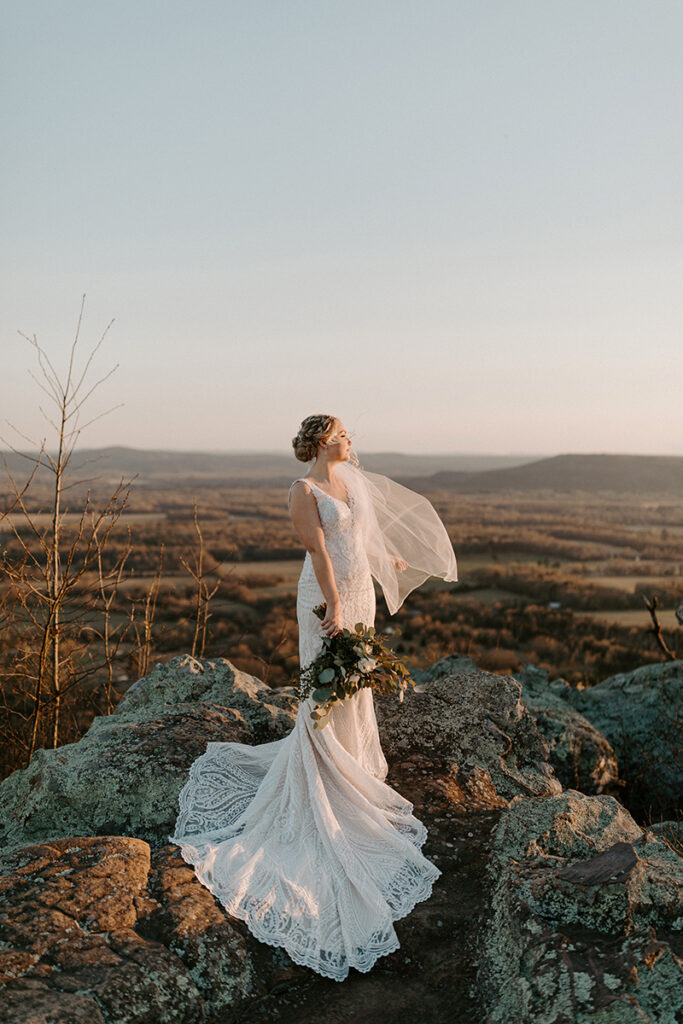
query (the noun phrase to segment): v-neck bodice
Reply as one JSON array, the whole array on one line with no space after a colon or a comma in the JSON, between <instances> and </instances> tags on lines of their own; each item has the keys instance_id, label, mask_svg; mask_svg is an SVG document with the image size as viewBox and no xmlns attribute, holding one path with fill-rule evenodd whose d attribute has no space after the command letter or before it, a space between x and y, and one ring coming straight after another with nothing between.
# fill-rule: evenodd
<instances>
[{"instance_id":1,"label":"v-neck bodice","mask_svg":"<svg viewBox=\"0 0 683 1024\"><path fill-rule=\"evenodd\" d=\"M331 562L338 591L341 597L345 623L351 629L360 621L367 621L369 607L374 617L374 591L364 539L362 521L351 484L346 482L349 503L326 492L309 477L297 478L309 484L316 499L317 509L325 540L325 546ZM303 604L310 609L324 600L314 569L310 552L306 551L298 588L299 605ZM317 653L320 636L320 623L311 615L311 629L302 634L304 664Z\"/></svg>"},{"instance_id":2,"label":"v-neck bodice","mask_svg":"<svg viewBox=\"0 0 683 1024\"><path fill-rule=\"evenodd\" d=\"M351 510L351 496L347 486L347 495L348 501L345 501L330 494L323 489L313 480L309 477L301 477L294 481L300 480L305 482L320 492L320 494L329 499L339 502Z\"/></svg>"}]
</instances>

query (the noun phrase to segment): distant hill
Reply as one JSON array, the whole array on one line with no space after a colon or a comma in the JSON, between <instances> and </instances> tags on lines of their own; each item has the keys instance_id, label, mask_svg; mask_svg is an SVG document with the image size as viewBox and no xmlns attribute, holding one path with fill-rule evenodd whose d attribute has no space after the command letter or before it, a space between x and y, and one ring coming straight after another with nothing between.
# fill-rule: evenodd
<instances>
[{"instance_id":1,"label":"distant hill","mask_svg":"<svg viewBox=\"0 0 683 1024\"><path fill-rule=\"evenodd\" d=\"M293 455L279 452L228 452L224 453L148 450L117 446L100 449L84 449L74 454L73 461L74 468L88 461L79 476L100 476L109 482L138 473L137 483L152 487L181 479L209 484L262 483L272 485L289 484L294 477L307 474L307 464L298 462ZM362 454L361 464L370 471L382 472L393 477L411 477L445 471L463 471L468 473L517 465L536 457L520 455L414 455L388 452ZM32 465L18 454L6 450L5 455L11 471L23 480ZM4 466L0 461L0 485L2 481Z\"/></svg>"},{"instance_id":2,"label":"distant hill","mask_svg":"<svg viewBox=\"0 0 683 1024\"><path fill-rule=\"evenodd\" d=\"M683 457L609 454L566 454L548 457L490 455L416 455L388 452L363 454L360 461L366 470L384 473L418 491L444 490L467 493L518 491L581 492L593 493L614 492L683 496ZM157 451L122 447L78 451L73 458L74 480L97 477L100 487L109 487L120 480L138 474L133 486L153 488L193 486L287 486L295 477L306 474L308 467L288 454L279 452L224 453ZM32 465L16 453L3 452L11 471L19 483L27 477ZM42 469L36 481L42 490L52 477ZM0 494L7 490L4 467L0 460Z\"/></svg>"},{"instance_id":3,"label":"distant hill","mask_svg":"<svg viewBox=\"0 0 683 1024\"><path fill-rule=\"evenodd\" d=\"M591 493L613 492L683 496L683 456L673 456L611 454L563 454L530 462L512 467L492 469L474 473L442 471L412 479L411 485L422 490L441 489L463 492L520 491L546 490L561 493L575 491Z\"/></svg>"}]
</instances>

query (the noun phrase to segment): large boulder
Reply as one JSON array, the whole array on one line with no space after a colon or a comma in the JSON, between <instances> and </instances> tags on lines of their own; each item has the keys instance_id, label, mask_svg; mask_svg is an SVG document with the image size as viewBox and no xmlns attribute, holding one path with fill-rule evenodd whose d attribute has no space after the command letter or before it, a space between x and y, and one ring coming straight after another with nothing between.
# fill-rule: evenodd
<instances>
[{"instance_id":1,"label":"large boulder","mask_svg":"<svg viewBox=\"0 0 683 1024\"><path fill-rule=\"evenodd\" d=\"M4 1024L152 1024L199 1024L260 995L300 971L282 952L256 942L243 924L228 917L174 849L166 847L151 855L148 843L129 837L72 837L7 851L0 858L0 1018Z\"/></svg>"},{"instance_id":2,"label":"large boulder","mask_svg":"<svg viewBox=\"0 0 683 1024\"><path fill-rule=\"evenodd\" d=\"M205 751L208 741L254 743L278 739L291 731L299 702L292 688L274 690L252 676L235 669L227 659L207 660L179 657L159 666L129 689L113 715L96 718L81 741L52 750L38 750L27 769L15 772L0 784L0 842L4 847L72 835L133 835L155 844L164 843L175 824L178 795L193 761Z\"/></svg>"},{"instance_id":3,"label":"large boulder","mask_svg":"<svg viewBox=\"0 0 683 1024\"><path fill-rule=\"evenodd\" d=\"M415 689L418 691L423 690L426 683L450 675L480 671L473 659L466 655L457 654L445 656L425 670L415 669L411 670L411 676L416 684Z\"/></svg>"},{"instance_id":4,"label":"large boulder","mask_svg":"<svg viewBox=\"0 0 683 1024\"><path fill-rule=\"evenodd\" d=\"M619 795L623 785L619 778L617 758L609 741L587 718L568 705L570 686L564 679L549 680L547 671L528 663L514 676L522 684L522 700L532 713L539 729L549 743L549 758L556 775L564 787L579 790L589 795Z\"/></svg>"},{"instance_id":5,"label":"large boulder","mask_svg":"<svg viewBox=\"0 0 683 1024\"><path fill-rule=\"evenodd\" d=\"M445 784L467 790L471 798L484 790L498 800L498 807L519 793L538 795L560 792L561 787L548 762L548 745L537 729L533 718L520 699L522 687L514 678L487 672L467 670L463 672L437 673L434 678L424 680L418 693L408 687L403 704L389 696L375 696L375 708L383 749L394 761L415 755L429 762L432 774L441 776Z\"/></svg>"},{"instance_id":6,"label":"large boulder","mask_svg":"<svg viewBox=\"0 0 683 1024\"><path fill-rule=\"evenodd\" d=\"M113 714L142 719L155 715L161 710L199 704L231 708L239 712L247 726L253 742L266 742L279 738L290 730L296 717L298 698L293 687L272 688L258 678L235 668L226 658L200 659L189 656L178 656L165 663L158 663L149 675L131 684Z\"/></svg>"},{"instance_id":7,"label":"large boulder","mask_svg":"<svg viewBox=\"0 0 683 1024\"><path fill-rule=\"evenodd\" d=\"M644 665L631 672L618 674L584 689L571 688L566 695L569 706L590 721L607 739L615 751L619 764L619 772L626 785L629 807L640 816L674 817L680 809L683 790L683 660Z\"/></svg>"},{"instance_id":8,"label":"large boulder","mask_svg":"<svg viewBox=\"0 0 683 1024\"><path fill-rule=\"evenodd\" d=\"M489 910L481 937L478 980L488 1012L485 1024L584 1024L602 1022L674 1022L683 1011L683 963L676 955L683 926L683 859L661 838L640 828L617 800L607 796L589 797L570 789L560 795L538 799L516 798L502 813L493 840L487 870L490 880Z\"/></svg>"}]
</instances>

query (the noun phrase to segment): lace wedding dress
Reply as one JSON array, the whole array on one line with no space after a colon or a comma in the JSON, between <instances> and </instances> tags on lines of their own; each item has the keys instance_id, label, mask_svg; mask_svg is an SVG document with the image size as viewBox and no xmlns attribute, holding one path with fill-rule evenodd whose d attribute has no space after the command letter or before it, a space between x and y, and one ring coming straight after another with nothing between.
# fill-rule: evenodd
<instances>
[{"instance_id":1,"label":"lace wedding dress","mask_svg":"<svg viewBox=\"0 0 683 1024\"><path fill-rule=\"evenodd\" d=\"M188 780L179 797L180 810L173 840L198 877L232 916L243 920L261 942L284 948L292 960L336 981L345 980L351 967L367 973L378 959L400 946L393 924L431 895L433 883L442 872L420 852L428 833L423 823L413 816L413 805L383 781L389 769L380 744L371 689L365 687L333 709L326 727L314 731L310 712L315 706L312 696L300 704L294 729L283 739L255 746L231 742L212 742L191 767ZM317 500L318 510L341 601L343 624L352 629L358 621L374 624L375 596L350 480L347 486L349 503L330 496L305 477ZM324 599L307 552L298 584L297 610L302 668L318 655L322 644L321 622L311 610Z\"/></svg>"}]
</instances>

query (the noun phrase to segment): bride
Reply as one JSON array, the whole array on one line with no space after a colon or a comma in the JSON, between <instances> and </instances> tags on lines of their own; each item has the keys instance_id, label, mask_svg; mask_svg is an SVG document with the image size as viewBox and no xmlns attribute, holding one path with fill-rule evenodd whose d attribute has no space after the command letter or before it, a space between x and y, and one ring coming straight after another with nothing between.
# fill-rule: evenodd
<instances>
[{"instance_id":1,"label":"bride","mask_svg":"<svg viewBox=\"0 0 683 1024\"><path fill-rule=\"evenodd\" d=\"M363 973L400 946L393 924L429 896L441 871L421 853L428 830L413 814L413 805L384 782L389 769L380 744L371 688L365 687L333 709L328 723L321 731L313 728L314 697L301 701L293 730L283 739L254 746L232 742L211 742L193 765L179 799L180 810L172 838L200 880L234 917L244 920L257 940L284 948L293 961L342 982L352 967ZM306 550L297 593L300 668L305 668L320 653L323 637L359 623L374 624L375 606L374 575L393 615L407 594L431 575L457 580L456 561L446 530L428 500L386 477L352 465L350 437L339 419L330 415L307 416L292 443L297 459L312 464L307 475L292 482L289 498L292 523ZM314 606L327 604L322 621L313 614Z\"/></svg>"}]
</instances>

